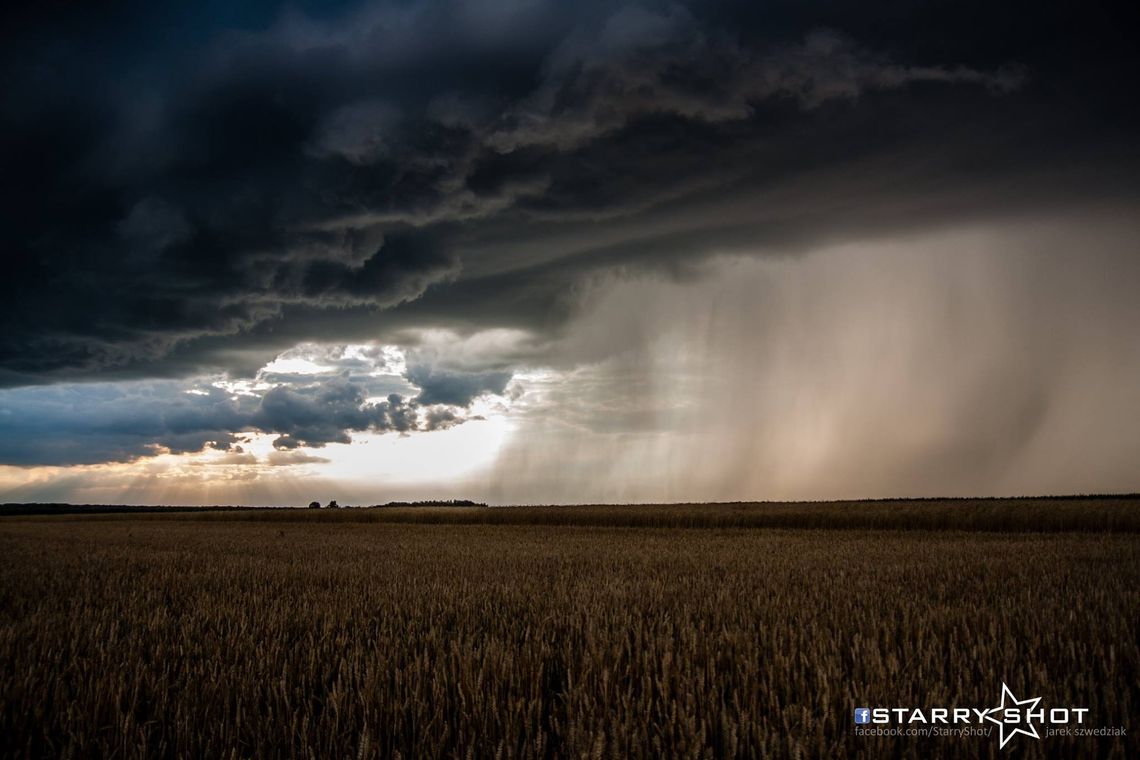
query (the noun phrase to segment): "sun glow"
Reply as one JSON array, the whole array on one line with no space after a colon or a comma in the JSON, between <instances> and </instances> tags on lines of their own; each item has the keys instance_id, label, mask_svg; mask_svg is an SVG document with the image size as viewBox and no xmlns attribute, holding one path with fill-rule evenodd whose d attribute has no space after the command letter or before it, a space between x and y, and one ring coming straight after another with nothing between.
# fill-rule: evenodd
<instances>
[{"instance_id":1,"label":"sun glow","mask_svg":"<svg viewBox=\"0 0 1140 760\"><path fill-rule=\"evenodd\" d=\"M280 433L255 428L237 431L231 442L223 431L199 451L177 452L156 443L130 461L58 466L51 463L32 467L0 466L0 490L7 499L47 502L61 500L90 503L209 504L283 505L336 498L343 504L369 504L404 498L468 497L463 487L491 469L513 429L509 421L513 387L503 397L489 392L475 397L466 408L443 405L411 406L412 431L346 429L349 443L327 442L287 446L280 441ZM408 361L403 347L377 344L324 345L304 343L279 355L250 378L206 377L191 381L180 392L205 404L225 404L226 397L240 408L255 408L267 392L283 385L300 393L332 383L352 383L368 393L362 400L365 405L386 404L394 392L408 405L421 390L406 379ZM464 345L458 336L449 337L452 345Z\"/></svg>"},{"instance_id":2,"label":"sun glow","mask_svg":"<svg viewBox=\"0 0 1140 760\"><path fill-rule=\"evenodd\" d=\"M296 505L315 499L338 498L341 502L365 505L405 497L408 493L441 494L462 493L462 484L491 467L511 431L504 415L494 415L448 429L412 435L355 433L352 443L282 451L273 448L274 435L254 433L244 435L239 451L208 450L187 454L165 453L131 462L65 467L0 467L0 490L10 499L25 501L53 501L62 480L73 483L67 498L71 502L100 503Z\"/></svg>"}]
</instances>

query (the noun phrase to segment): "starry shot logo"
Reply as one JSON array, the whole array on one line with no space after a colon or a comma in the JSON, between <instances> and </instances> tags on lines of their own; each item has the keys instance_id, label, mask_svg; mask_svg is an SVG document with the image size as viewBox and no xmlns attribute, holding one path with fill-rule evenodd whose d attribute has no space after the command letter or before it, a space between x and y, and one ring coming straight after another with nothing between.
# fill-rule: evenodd
<instances>
[{"instance_id":1,"label":"starry shot logo","mask_svg":"<svg viewBox=\"0 0 1140 760\"><path fill-rule=\"evenodd\" d=\"M1001 702L998 706L986 712L984 718L1000 727L1000 747L1004 748L1011 739L1019 733L1037 739L1041 738L1033 724L1034 717L1039 721L1044 721L1044 710L1038 709L1041 698L1037 697L1018 701L1008 686L1003 681ZM1077 713L1077 723L1083 723L1084 714L1088 712L1088 708L1076 708L1073 712ZM1063 714L1064 723L1068 723L1069 710L1062 708L1049 712Z\"/></svg>"},{"instance_id":2,"label":"starry shot logo","mask_svg":"<svg viewBox=\"0 0 1140 760\"><path fill-rule=\"evenodd\" d=\"M1041 739L1043 731L1045 736L1124 736L1125 728L1092 728L1086 725L1089 709L1084 707L1043 707L1041 697L1018 699L1008 685L1003 681L1000 702L995 706L986 708L946 707L921 708L913 707L855 707L853 714L856 734L862 736L996 736L1002 749L1018 734L1034 739Z\"/></svg>"}]
</instances>

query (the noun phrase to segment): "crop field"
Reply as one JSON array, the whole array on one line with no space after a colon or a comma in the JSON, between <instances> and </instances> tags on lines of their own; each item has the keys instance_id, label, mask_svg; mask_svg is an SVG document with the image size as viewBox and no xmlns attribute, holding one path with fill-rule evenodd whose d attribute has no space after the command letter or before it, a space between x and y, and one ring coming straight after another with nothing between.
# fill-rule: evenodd
<instances>
[{"instance_id":1,"label":"crop field","mask_svg":"<svg viewBox=\"0 0 1140 760\"><path fill-rule=\"evenodd\" d=\"M806 507L791 507L775 526L741 506L732 520L697 506L609 510L508 512L396 511L0 517L0 740L5 757L431 758L436 757L1140 757L1140 547L1132 503L1107 502L1084 509L1039 503L1041 532L1014 508L1000 530L944 528L936 505L878 505L859 520L826 529ZM1125 727L1124 737L1016 736L1004 750L993 736L856 736L852 713L857 706L994 707L1005 682L1019 698L1042 697L1042 705L1088 708L1087 727Z\"/></svg>"}]
</instances>

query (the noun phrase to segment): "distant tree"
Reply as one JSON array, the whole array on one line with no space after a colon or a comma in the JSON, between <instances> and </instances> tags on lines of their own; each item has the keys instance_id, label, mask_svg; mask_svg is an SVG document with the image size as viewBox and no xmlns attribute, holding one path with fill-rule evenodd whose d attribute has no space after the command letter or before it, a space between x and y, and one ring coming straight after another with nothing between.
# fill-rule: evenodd
<instances>
[{"instance_id":1,"label":"distant tree","mask_svg":"<svg viewBox=\"0 0 1140 760\"><path fill-rule=\"evenodd\" d=\"M321 506L319 502L317 501L313 501L309 503L308 508L311 509L319 509Z\"/></svg>"},{"instance_id":2,"label":"distant tree","mask_svg":"<svg viewBox=\"0 0 1140 760\"><path fill-rule=\"evenodd\" d=\"M328 505L328 508L333 509L339 508L339 505L336 500L331 500Z\"/></svg>"}]
</instances>

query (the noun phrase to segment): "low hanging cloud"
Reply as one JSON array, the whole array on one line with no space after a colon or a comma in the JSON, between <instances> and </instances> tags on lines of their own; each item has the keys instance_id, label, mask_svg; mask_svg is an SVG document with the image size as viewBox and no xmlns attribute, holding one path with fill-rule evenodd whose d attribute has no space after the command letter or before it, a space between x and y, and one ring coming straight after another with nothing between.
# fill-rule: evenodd
<instances>
[{"instance_id":1,"label":"low hanging cloud","mask_svg":"<svg viewBox=\"0 0 1140 760\"><path fill-rule=\"evenodd\" d=\"M276 449L294 449L302 446L319 447L329 443L350 443L352 431L407 432L418 428L415 406L408 405L398 394L392 394L383 402L367 402L362 388L342 378L306 388L275 387L261 397L258 409L250 418L251 425L260 430L282 434L273 442Z\"/></svg>"},{"instance_id":2,"label":"low hanging cloud","mask_svg":"<svg viewBox=\"0 0 1140 760\"><path fill-rule=\"evenodd\" d=\"M442 369L426 365L409 367L407 374L408 380L422 389L416 398L417 402L425 405L440 404L456 406L467 406L478 396L489 393L502 395L512 376L511 372L497 371L488 371L476 372Z\"/></svg>"},{"instance_id":3,"label":"low hanging cloud","mask_svg":"<svg viewBox=\"0 0 1140 760\"><path fill-rule=\"evenodd\" d=\"M327 458L299 451L290 451L274 450L268 454L266 462L271 466L292 466L312 464L322 464L327 463L331 460Z\"/></svg>"},{"instance_id":4,"label":"low hanging cloud","mask_svg":"<svg viewBox=\"0 0 1140 760\"><path fill-rule=\"evenodd\" d=\"M424 392L412 399L393 393L382 400L370 400L366 386L339 375L271 386L267 390L236 394L206 382L156 381L54 385L8 390L0 398L0 464L23 466L89 464L132 460L164 453L195 453L211 447L228 453L214 464L247 464L255 460L240 446L244 434L259 432L277 435L269 464L278 466L322 461L299 449L319 449L331 443L348 444L357 432L406 434L442 430L464 423L469 417L468 407L478 396L501 392L511 376L490 378L480 375L465 379L460 373L445 374L446 383L429 373Z\"/></svg>"}]
</instances>

